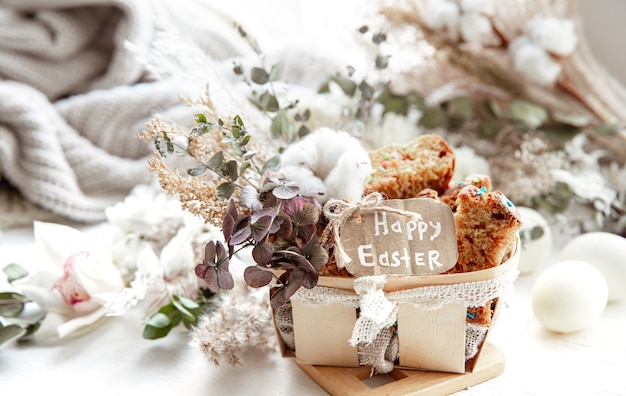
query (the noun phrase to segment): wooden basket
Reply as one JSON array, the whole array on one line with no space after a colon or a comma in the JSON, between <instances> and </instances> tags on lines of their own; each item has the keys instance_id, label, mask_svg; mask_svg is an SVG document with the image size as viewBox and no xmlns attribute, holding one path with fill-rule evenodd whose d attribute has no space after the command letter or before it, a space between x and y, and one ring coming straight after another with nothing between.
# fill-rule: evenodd
<instances>
[{"instance_id":1,"label":"wooden basket","mask_svg":"<svg viewBox=\"0 0 626 396\"><path fill-rule=\"evenodd\" d=\"M467 308L464 304L453 303L445 304L434 310L421 310L409 303L399 303L398 308L398 333L399 359L396 368L454 373L474 372L485 343L483 339L475 358L465 361ZM281 349L284 357L294 357L300 366L315 365L347 367L359 367L358 349L348 343L357 319L357 310L353 307L340 303L318 305L298 302L292 298L292 307L295 343L295 353L289 349L281 342ZM504 274L509 270L516 271L520 253L519 238L510 258L500 266L480 271L464 273L417 276L389 277L384 288L385 293L429 286L450 285L489 280ZM320 277L318 286L342 290L353 293L354 278Z\"/></svg>"}]
</instances>

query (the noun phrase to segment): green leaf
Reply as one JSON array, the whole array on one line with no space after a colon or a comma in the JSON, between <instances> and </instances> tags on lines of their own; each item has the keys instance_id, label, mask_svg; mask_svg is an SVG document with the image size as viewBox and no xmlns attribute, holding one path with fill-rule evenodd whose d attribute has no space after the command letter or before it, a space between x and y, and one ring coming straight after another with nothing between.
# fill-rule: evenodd
<instances>
[{"instance_id":1,"label":"green leaf","mask_svg":"<svg viewBox=\"0 0 626 396\"><path fill-rule=\"evenodd\" d=\"M224 152L220 151L216 153L209 159L207 166L208 168L217 172L220 172L224 162Z\"/></svg>"},{"instance_id":2,"label":"green leaf","mask_svg":"<svg viewBox=\"0 0 626 396\"><path fill-rule=\"evenodd\" d=\"M279 103L276 97L268 92L269 91L265 91L261 96L259 99L259 103L261 110L267 111L270 112L275 112L279 110Z\"/></svg>"},{"instance_id":3,"label":"green leaf","mask_svg":"<svg viewBox=\"0 0 626 396\"><path fill-rule=\"evenodd\" d=\"M322 94L328 93L330 92L330 88L329 85L330 81L325 81L327 82L322 83L318 89L317 93Z\"/></svg>"},{"instance_id":4,"label":"green leaf","mask_svg":"<svg viewBox=\"0 0 626 396\"><path fill-rule=\"evenodd\" d=\"M234 183L230 182L224 182L217 187L217 195L218 199L222 200L226 200L230 199L236 188Z\"/></svg>"},{"instance_id":5,"label":"green leaf","mask_svg":"<svg viewBox=\"0 0 626 396\"><path fill-rule=\"evenodd\" d=\"M23 278L28 275L28 271L20 265L16 263L9 263L3 270L7 277L7 281L10 283L16 280Z\"/></svg>"},{"instance_id":6,"label":"green leaf","mask_svg":"<svg viewBox=\"0 0 626 396\"><path fill-rule=\"evenodd\" d=\"M246 151L242 156L242 157L244 160L248 160L252 158L256 155L256 151Z\"/></svg>"},{"instance_id":7,"label":"green leaf","mask_svg":"<svg viewBox=\"0 0 626 396\"><path fill-rule=\"evenodd\" d=\"M0 326L0 345L22 335L24 333L24 329L18 325L10 324L6 326Z\"/></svg>"},{"instance_id":8,"label":"green leaf","mask_svg":"<svg viewBox=\"0 0 626 396\"><path fill-rule=\"evenodd\" d=\"M262 68L258 67L253 67L251 71L251 80L257 84L262 85L266 84L270 79L270 76L266 70Z\"/></svg>"},{"instance_id":9,"label":"green leaf","mask_svg":"<svg viewBox=\"0 0 626 396\"><path fill-rule=\"evenodd\" d=\"M148 339L156 339L161 338L166 336L172 328L172 323L169 317L165 313L159 312L152 316L144 328L143 334L143 338Z\"/></svg>"},{"instance_id":10,"label":"green leaf","mask_svg":"<svg viewBox=\"0 0 626 396\"><path fill-rule=\"evenodd\" d=\"M249 169L251 166L250 162L246 161L242 163L240 167L240 172L239 170L240 175L243 175L247 169Z\"/></svg>"},{"instance_id":11,"label":"green leaf","mask_svg":"<svg viewBox=\"0 0 626 396\"><path fill-rule=\"evenodd\" d=\"M358 85L358 88L361 93L362 98L366 100L371 100L374 96L375 91L373 87L370 85L364 80Z\"/></svg>"},{"instance_id":12,"label":"green leaf","mask_svg":"<svg viewBox=\"0 0 626 396\"><path fill-rule=\"evenodd\" d=\"M504 127L504 123L499 120L487 120L480 123L477 130L479 135L485 138L494 139Z\"/></svg>"},{"instance_id":13,"label":"green leaf","mask_svg":"<svg viewBox=\"0 0 626 396\"><path fill-rule=\"evenodd\" d=\"M372 38L373 43L377 44L381 44L382 42L386 41L386 34L380 32L375 34L374 34Z\"/></svg>"},{"instance_id":14,"label":"green leaf","mask_svg":"<svg viewBox=\"0 0 626 396\"><path fill-rule=\"evenodd\" d=\"M242 119L239 115L236 115L233 119L233 123L238 126L243 128L244 127L244 123Z\"/></svg>"},{"instance_id":15,"label":"green leaf","mask_svg":"<svg viewBox=\"0 0 626 396\"><path fill-rule=\"evenodd\" d=\"M512 119L522 121L532 128L536 128L543 124L548 118L548 113L546 109L542 107L524 100L514 100L509 105L509 115Z\"/></svg>"},{"instance_id":16,"label":"green leaf","mask_svg":"<svg viewBox=\"0 0 626 396\"><path fill-rule=\"evenodd\" d=\"M380 54L376 56L375 63L376 68L380 70L387 68L390 56L386 55L380 55Z\"/></svg>"},{"instance_id":17,"label":"green leaf","mask_svg":"<svg viewBox=\"0 0 626 396\"><path fill-rule=\"evenodd\" d=\"M177 296L174 296L172 303L174 306L182 316L183 321L188 321L193 322L197 321L197 319L185 306L179 299Z\"/></svg>"},{"instance_id":18,"label":"green leaf","mask_svg":"<svg viewBox=\"0 0 626 396\"><path fill-rule=\"evenodd\" d=\"M26 303L30 301L27 297L22 294L14 292L2 292L0 295L0 316L9 317L15 317L19 315L23 310Z\"/></svg>"},{"instance_id":19,"label":"green leaf","mask_svg":"<svg viewBox=\"0 0 626 396\"><path fill-rule=\"evenodd\" d=\"M590 121L589 118L584 115L576 114L566 114L557 112L552 115L552 119L557 122L567 125L579 128L583 127L589 124Z\"/></svg>"},{"instance_id":20,"label":"green leaf","mask_svg":"<svg viewBox=\"0 0 626 396\"><path fill-rule=\"evenodd\" d=\"M338 76L333 79L339 86L345 94L351 97L353 97L355 93L357 88L357 84L351 79L346 77L340 76Z\"/></svg>"},{"instance_id":21,"label":"green leaf","mask_svg":"<svg viewBox=\"0 0 626 396\"><path fill-rule=\"evenodd\" d=\"M447 119L446 114L444 110L440 108L436 108L428 111L423 114L418 123L421 126L427 129L432 129L436 128L441 127L445 124Z\"/></svg>"},{"instance_id":22,"label":"green leaf","mask_svg":"<svg viewBox=\"0 0 626 396\"><path fill-rule=\"evenodd\" d=\"M621 125L616 123L600 123L594 127L594 130L600 134L605 135L612 135L616 134L620 131L621 127Z\"/></svg>"},{"instance_id":23,"label":"green leaf","mask_svg":"<svg viewBox=\"0 0 626 396\"><path fill-rule=\"evenodd\" d=\"M238 176L238 164L235 160L231 160L226 163L225 167L229 177L232 181L236 180Z\"/></svg>"},{"instance_id":24,"label":"green leaf","mask_svg":"<svg viewBox=\"0 0 626 396\"><path fill-rule=\"evenodd\" d=\"M455 110L457 114L466 119L471 118L474 114L474 108L472 103L470 99L466 97L456 97L451 100L451 103Z\"/></svg>"},{"instance_id":25,"label":"green leaf","mask_svg":"<svg viewBox=\"0 0 626 396\"><path fill-rule=\"evenodd\" d=\"M281 61L279 63L272 65L269 75L269 79L272 81L277 81L281 79L283 74L284 69L284 65Z\"/></svg>"},{"instance_id":26,"label":"green leaf","mask_svg":"<svg viewBox=\"0 0 626 396\"><path fill-rule=\"evenodd\" d=\"M483 101L483 104L485 108L493 117L497 118L501 118L503 115L503 113L498 104L495 100L490 99Z\"/></svg>"},{"instance_id":27,"label":"green leaf","mask_svg":"<svg viewBox=\"0 0 626 396\"><path fill-rule=\"evenodd\" d=\"M277 171L280 169L281 163L281 159L280 155L276 155L271 158L263 165L262 169L262 173L263 173L267 170Z\"/></svg>"},{"instance_id":28,"label":"green leaf","mask_svg":"<svg viewBox=\"0 0 626 396\"><path fill-rule=\"evenodd\" d=\"M297 135L300 139L301 138L307 135L311 132L309 128L305 125L301 125L298 130Z\"/></svg>"},{"instance_id":29,"label":"green leaf","mask_svg":"<svg viewBox=\"0 0 626 396\"><path fill-rule=\"evenodd\" d=\"M289 141L290 124L286 112L281 108L276 114L272 120L271 130L274 137L282 137Z\"/></svg>"},{"instance_id":30,"label":"green leaf","mask_svg":"<svg viewBox=\"0 0 626 396\"><path fill-rule=\"evenodd\" d=\"M204 124L208 123L208 121L205 115L201 113L197 114L196 114L195 118L195 122L198 123L204 123Z\"/></svg>"},{"instance_id":31,"label":"green leaf","mask_svg":"<svg viewBox=\"0 0 626 396\"><path fill-rule=\"evenodd\" d=\"M39 322L28 325L25 330L26 330L24 334L20 337L18 341L23 341L27 340L32 337L35 333L41 326L41 322Z\"/></svg>"},{"instance_id":32,"label":"green leaf","mask_svg":"<svg viewBox=\"0 0 626 396\"><path fill-rule=\"evenodd\" d=\"M238 139L242 134L241 129L236 125L232 125L231 128L231 133L234 139Z\"/></svg>"},{"instance_id":33,"label":"green leaf","mask_svg":"<svg viewBox=\"0 0 626 396\"><path fill-rule=\"evenodd\" d=\"M408 103L413 105L418 109L422 111L426 110L426 105L425 101L423 97L415 93L409 93L411 94L407 95L407 99Z\"/></svg>"},{"instance_id":34,"label":"green leaf","mask_svg":"<svg viewBox=\"0 0 626 396\"><path fill-rule=\"evenodd\" d=\"M187 169L188 176L189 175L195 177L202 175L207 169L208 168L204 165L202 164L193 168Z\"/></svg>"}]
</instances>

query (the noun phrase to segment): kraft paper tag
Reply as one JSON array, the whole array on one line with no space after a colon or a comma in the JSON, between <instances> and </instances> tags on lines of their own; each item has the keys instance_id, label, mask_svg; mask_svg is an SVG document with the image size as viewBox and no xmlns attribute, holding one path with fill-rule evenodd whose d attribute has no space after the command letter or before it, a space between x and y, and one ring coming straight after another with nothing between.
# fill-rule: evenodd
<instances>
[{"instance_id":1,"label":"kraft paper tag","mask_svg":"<svg viewBox=\"0 0 626 396\"><path fill-rule=\"evenodd\" d=\"M344 250L351 260L346 264L346 268L353 276L388 275L425 275L445 272L456 264L458 253L454 220L452 211L447 205L429 198L414 198L412 199L383 201L384 205L406 212L414 213L413 218L403 214L379 210L372 210L352 215L342 226L340 232L341 242Z\"/></svg>"}]
</instances>

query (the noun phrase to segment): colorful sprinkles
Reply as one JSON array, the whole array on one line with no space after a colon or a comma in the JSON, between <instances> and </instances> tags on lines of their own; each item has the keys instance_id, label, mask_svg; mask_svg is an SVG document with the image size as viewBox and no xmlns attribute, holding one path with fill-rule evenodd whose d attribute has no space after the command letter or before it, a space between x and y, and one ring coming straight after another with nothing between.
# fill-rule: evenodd
<instances>
[{"instance_id":1,"label":"colorful sprinkles","mask_svg":"<svg viewBox=\"0 0 626 396\"><path fill-rule=\"evenodd\" d=\"M476 195L480 197L481 196L487 192L486 186L485 188L484 186L477 190Z\"/></svg>"},{"instance_id":2,"label":"colorful sprinkles","mask_svg":"<svg viewBox=\"0 0 626 396\"><path fill-rule=\"evenodd\" d=\"M468 312L465 314L471 319L475 319L475 316L472 314Z\"/></svg>"}]
</instances>

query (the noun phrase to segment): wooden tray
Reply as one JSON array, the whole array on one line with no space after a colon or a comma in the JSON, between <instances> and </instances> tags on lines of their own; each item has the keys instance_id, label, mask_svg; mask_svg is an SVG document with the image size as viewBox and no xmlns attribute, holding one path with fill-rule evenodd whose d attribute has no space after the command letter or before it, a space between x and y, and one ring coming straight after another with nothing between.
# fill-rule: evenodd
<instances>
[{"instance_id":1,"label":"wooden tray","mask_svg":"<svg viewBox=\"0 0 626 396\"><path fill-rule=\"evenodd\" d=\"M395 368L391 373L370 378L371 367L364 366L351 368L327 366L308 365L297 363L299 367L317 383L332 395L355 396L409 395L422 396L449 395L498 376L504 371L505 363L504 354L498 348L487 342L484 347L473 371L463 374L421 371ZM379 386L375 386L375 382L387 382Z\"/></svg>"}]
</instances>

